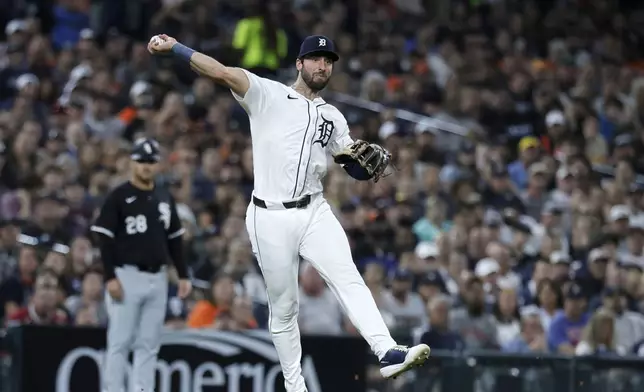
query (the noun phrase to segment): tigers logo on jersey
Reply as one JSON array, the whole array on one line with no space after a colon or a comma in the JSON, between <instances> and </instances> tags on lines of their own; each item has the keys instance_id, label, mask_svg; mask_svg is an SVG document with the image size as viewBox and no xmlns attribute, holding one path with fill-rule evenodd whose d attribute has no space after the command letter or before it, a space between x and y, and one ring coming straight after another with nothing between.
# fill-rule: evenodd
<instances>
[{"instance_id":1,"label":"tigers logo on jersey","mask_svg":"<svg viewBox=\"0 0 644 392\"><path fill-rule=\"evenodd\" d=\"M165 229L168 230L170 226L170 225L171 216L170 207L168 203L163 202L159 204L158 209L160 214L159 220L163 222Z\"/></svg>"},{"instance_id":2,"label":"tigers logo on jersey","mask_svg":"<svg viewBox=\"0 0 644 392\"><path fill-rule=\"evenodd\" d=\"M322 122L318 127L317 132L317 139L312 144L320 143L323 148L327 146L329 142L335 127L333 122L326 119L321 114Z\"/></svg>"}]
</instances>

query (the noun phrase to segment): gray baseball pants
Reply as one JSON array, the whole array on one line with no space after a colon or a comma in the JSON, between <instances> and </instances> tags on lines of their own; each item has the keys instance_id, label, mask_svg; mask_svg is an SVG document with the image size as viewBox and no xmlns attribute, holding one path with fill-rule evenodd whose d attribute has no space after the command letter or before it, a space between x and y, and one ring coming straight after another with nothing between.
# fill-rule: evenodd
<instances>
[{"instance_id":1,"label":"gray baseball pants","mask_svg":"<svg viewBox=\"0 0 644 392\"><path fill-rule=\"evenodd\" d=\"M106 292L106 304L109 320L107 335L107 346L103 378L104 392L154 392L155 382L156 361L160 346L160 340L165 317L168 291L168 277L165 269L156 273L142 272L132 266L117 267L115 273L120 282L123 289L123 299L119 302L114 301ZM125 382L129 351L133 351L133 362L131 376L128 381L129 388L125 388Z\"/></svg>"}]
</instances>

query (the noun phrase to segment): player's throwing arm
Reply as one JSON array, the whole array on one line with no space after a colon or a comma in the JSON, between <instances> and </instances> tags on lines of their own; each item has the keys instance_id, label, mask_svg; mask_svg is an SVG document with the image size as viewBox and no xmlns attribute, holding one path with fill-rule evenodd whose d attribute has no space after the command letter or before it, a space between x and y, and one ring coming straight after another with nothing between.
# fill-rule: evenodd
<instances>
[{"instance_id":1,"label":"player's throwing arm","mask_svg":"<svg viewBox=\"0 0 644 392\"><path fill-rule=\"evenodd\" d=\"M225 66L215 59L193 50L180 43L175 39L164 34L153 36L148 45L148 51L152 54L158 54L171 53L190 64L191 68L201 75L208 77L217 83L227 87L236 94L243 97L249 89L249 80L245 73L239 68Z\"/></svg>"}]
</instances>

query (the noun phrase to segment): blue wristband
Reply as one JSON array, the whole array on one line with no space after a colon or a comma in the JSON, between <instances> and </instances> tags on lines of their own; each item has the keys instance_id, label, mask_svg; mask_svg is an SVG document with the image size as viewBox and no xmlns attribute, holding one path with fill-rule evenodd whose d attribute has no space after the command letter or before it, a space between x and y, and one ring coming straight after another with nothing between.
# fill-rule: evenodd
<instances>
[{"instance_id":1,"label":"blue wristband","mask_svg":"<svg viewBox=\"0 0 644 392\"><path fill-rule=\"evenodd\" d=\"M178 43L176 43L172 48L172 52L181 59L189 63L192 56L195 52L196 51L182 44Z\"/></svg>"}]
</instances>

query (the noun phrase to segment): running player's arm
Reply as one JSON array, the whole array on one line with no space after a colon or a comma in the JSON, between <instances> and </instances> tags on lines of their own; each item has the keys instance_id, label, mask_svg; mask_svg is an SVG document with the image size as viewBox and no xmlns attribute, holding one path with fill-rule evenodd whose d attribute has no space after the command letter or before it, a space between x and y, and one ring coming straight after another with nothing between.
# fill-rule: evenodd
<instances>
[{"instance_id":1,"label":"running player's arm","mask_svg":"<svg viewBox=\"0 0 644 392\"><path fill-rule=\"evenodd\" d=\"M107 196L107 197L94 224L90 228L91 232L95 233L98 241L102 261L104 269L104 275L105 281L110 281L116 277L115 273L116 251L115 241L119 226L119 206L114 191Z\"/></svg>"},{"instance_id":2,"label":"running player's arm","mask_svg":"<svg viewBox=\"0 0 644 392\"><path fill-rule=\"evenodd\" d=\"M174 266L180 279L187 279L188 277L186 264L183 255L183 242L182 237L186 230L182 226L181 221L178 215L175 201L171 198L171 216L170 225L168 230L167 241L168 249Z\"/></svg>"}]
</instances>

